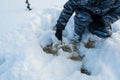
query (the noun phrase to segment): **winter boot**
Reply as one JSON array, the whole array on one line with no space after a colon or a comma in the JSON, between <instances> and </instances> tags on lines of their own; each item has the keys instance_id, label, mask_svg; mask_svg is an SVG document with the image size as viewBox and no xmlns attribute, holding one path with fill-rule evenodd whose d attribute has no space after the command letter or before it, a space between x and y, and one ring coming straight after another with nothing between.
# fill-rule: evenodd
<instances>
[{"instance_id":1,"label":"winter boot","mask_svg":"<svg viewBox=\"0 0 120 80\"><path fill-rule=\"evenodd\" d=\"M83 68L81 68L81 73L88 75L92 75L91 74L87 69Z\"/></svg>"}]
</instances>

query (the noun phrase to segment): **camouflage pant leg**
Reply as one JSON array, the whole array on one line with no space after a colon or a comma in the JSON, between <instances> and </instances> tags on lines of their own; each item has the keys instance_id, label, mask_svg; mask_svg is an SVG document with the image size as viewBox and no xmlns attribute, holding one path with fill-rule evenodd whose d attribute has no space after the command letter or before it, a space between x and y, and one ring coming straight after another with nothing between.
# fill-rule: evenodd
<instances>
[{"instance_id":1,"label":"camouflage pant leg","mask_svg":"<svg viewBox=\"0 0 120 80\"><path fill-rule=\"evenodd\" d=\"M98 26L95 30L93 27L89 27L89 31L93 34L101 38L107 38L111 36L112 34L112 30L111 26L106 26L100 27Z\"/></svg>"},{"instance_id":2,"label":"camouflage pant leg","mask_svg":"<svg viewBox=\"0 0 120 80\"><path fill-rule=\"evenodd\" d=\"M102 16L94 16L96 15L92 16L93 21L89 26L89 31L93 34L101 38L107 38L111 36L112 34L112 30L111 25L106 25L102 23L101 24ZM93 24L95 25L90 25Z\"/></svg>"},{"instance_id":3,"label":"camouflage pant leg","mask_svg":"<svg viewBox=\"0 0 120 80\"><path fill-rule=\"evenodd\" d=\"M76 13L76 14L74 18L75 27L74 30L76 34L80 36L84 33L86 27L87 28L88 28L90 23L92 22L92 19L89 13L85 12L80 12Z\"/></svg>"},{"instance_id":4,"label":"camouflage pant leg","mask_svg":"<svg viewBox=\"0 0 120 80\"><path fill-rule=\"evenodd\" d=\"M82 35L87 27L88 29L89 27L89 31L93 34L99 37L104 38L110 37L112 35L112 31L111 26L97 26L97 28L95 28L91 26L88 25L92 22L95 22L92 20L94 20L92 16L91 18L91 15L87 12L79 12L75 15L74 19L75 23L75 29L74 30L77 35L82 36Z\"/></svg>"}]
</instances>

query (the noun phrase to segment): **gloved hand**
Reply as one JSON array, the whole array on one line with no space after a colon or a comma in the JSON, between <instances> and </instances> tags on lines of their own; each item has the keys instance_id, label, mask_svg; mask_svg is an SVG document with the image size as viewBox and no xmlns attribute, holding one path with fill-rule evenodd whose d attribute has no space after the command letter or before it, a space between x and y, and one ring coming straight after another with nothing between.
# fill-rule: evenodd
<instances>
[{"instance_id":1,"label":"gloved hand","mask_svg":"<svg viewBox=\"0 0 120 80\"><path fill-rule=\"evenodd\" d=\"M62 29L57 28L56 31L55 36L56 36L58 40L62 41Z\"/></svg>"},{"instance_id":2,"label":"gloved hand","mask_svg":"<svg viewBox=\"0 0 120 80\"><path fill-rule=\"evenodd\" d=\"M64 29L65 28L61 25L56 25L56 29L57 28L55 33L55 37L56 36L58 40L62 41L62 32Z\"/></svg>"}]
</instances>

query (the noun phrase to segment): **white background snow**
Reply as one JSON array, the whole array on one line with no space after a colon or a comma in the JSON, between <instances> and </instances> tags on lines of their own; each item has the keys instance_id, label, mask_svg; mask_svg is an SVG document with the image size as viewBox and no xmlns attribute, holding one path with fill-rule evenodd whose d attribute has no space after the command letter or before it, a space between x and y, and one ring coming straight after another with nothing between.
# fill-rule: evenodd
<instances>
[{"instance_id":1,"label":"white background snow","mask_svg":"<svg viewBox=\"0 0 120 80\"><path fill-rule=\"evenodd\" d=\"M82 42L80 45L80 52L86 56L85 61L82 62L78 61L74 61L66 58L69 54L70 53L66 53L61 50L60 51L58 56L54 56L51 54L47 54L43 51L41 46L46 46L44 45L48 44L53 41L53 42L57 42L57 40L54 35L55 31L51 30L56 23L57 18L58 19L62 7L66 1L66 0L34 0L30 0L31 6L33 10L29 12L26 8L25 0L1 0L0 3L0 80L120 80L120 21L119 21L112 25L113 30L113 34L112 37L107 39L103 40L95 36L94 36L86 34L85 33L83 43L88 37L92 37L96 39L97 39L97 41L95 45L95 48L89 49L85 48ZM73 25L73 19L72 17L66 28L67 33L69 38L72 37L74 23ZM80 73L80 69L82 65L82 63L86 65L84 66L93 74L89 76L85 74Z\"/></svg>"}]
</instances>

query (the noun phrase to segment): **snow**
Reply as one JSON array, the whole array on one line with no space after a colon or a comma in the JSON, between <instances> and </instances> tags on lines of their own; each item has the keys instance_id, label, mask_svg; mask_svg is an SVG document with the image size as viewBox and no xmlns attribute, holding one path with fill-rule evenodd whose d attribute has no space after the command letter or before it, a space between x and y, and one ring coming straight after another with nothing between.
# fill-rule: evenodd
<instances>
[{"instance_id":1,"label":"snow","mask_svg":"<svg viewBox=\"0 0 120 80\"><path fill-rule=\"evenodd\" d=\"M120 21L118 21L114 24L112 25L113 27L113 33L112 37L104 40L97 37L88 33L84 34L84 39L80 44L80 51L81 55L85 55L85 59L82 61L75 61L67 58L71 54L67 52L64 52L61 48L59 51L59 55L56 56L51 54L47 54L43 51L42 47L52 43L56 44L58 41L54 35L55 31L53 31L53 28L56 23L56 21L58 18L63 5L66 1L67 0L60 1L54 0L50 0L48 4L46 0L42 1L36 0L30 0L31 6L33 10L29 12L26 8L26 5L24 0L13 0L11 1L1 0L0 7L1 8L0 19L1 24L0 25L0 76L0 80L109 80L120 80L120 68L119 70L120 62L120 51L119 47L120 43ZM72 17L69 22L64 33L63 42L68 43L68 39L72 38L73 36L73 30L74 26L73 21L73 17ZM96 48L91 48L89 49L84 47L84 43L86 42L88 38L90 38L96 40L95 47ZM87 69L92 73L90 76L85 74L80 73L80 69L82 66L82 64L84 64L86 69Z\"/></svg>"}]
</instances>

